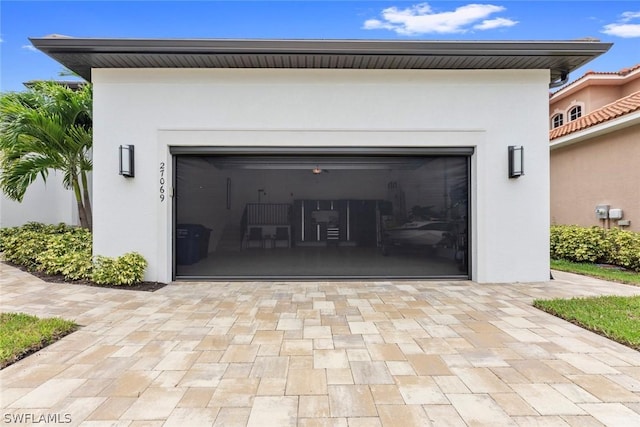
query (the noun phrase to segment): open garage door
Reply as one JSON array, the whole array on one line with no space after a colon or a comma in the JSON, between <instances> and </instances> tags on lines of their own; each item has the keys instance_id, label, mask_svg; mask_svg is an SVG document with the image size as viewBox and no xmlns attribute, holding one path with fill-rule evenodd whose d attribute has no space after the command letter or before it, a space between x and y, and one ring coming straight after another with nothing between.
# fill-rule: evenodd
<instances>
[{"instance_id":1,"label":"open garage door","mask_svg":"<svg viewBox=\"0 0 640 427\"><path fill-rule=\"evenodd\" d=\"M365 278L469 278L469 219L470 149L438 153L379 150L374 153L324 152L286 154L282 152L200 152L183 148L174 152L175 179L174 270L176 278L248 279Z\"/></svg>"}]
</instances>

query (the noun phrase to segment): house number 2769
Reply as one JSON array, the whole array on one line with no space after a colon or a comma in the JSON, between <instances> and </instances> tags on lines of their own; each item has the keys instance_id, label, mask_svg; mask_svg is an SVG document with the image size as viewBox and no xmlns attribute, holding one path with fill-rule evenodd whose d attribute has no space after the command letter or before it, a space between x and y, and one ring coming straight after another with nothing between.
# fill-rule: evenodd
<instances>
[{"instance_id":1,"label":"house number 2769","mask_svg":"<svg viewBox=\"0 0 640 427\"><path fill-rule=\"evenodd\" d=\"M164 162L160 162L160 175L159 182L160 186L159 189L159 193L160 201L164 203L165 197L165 176L164 178L165 170L165 164Z\"/></svg>"}]
</instances>

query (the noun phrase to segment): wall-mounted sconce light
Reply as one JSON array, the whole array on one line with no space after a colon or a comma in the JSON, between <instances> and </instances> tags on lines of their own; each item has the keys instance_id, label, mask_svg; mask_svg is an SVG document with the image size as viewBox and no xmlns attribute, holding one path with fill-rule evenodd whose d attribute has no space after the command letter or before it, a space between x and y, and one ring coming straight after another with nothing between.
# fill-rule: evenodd
<instances>
[{"instance_id":1,"label":"wall-mounted sconce light","mask_svg":"<svg viewBox=\"0 0 640 427\"><path fill-rule=\"evenodd\" d=\"M517 178L524 175L524 150L523 146L508 146L509 178Z\"/></svg>"},{"instance_id":2,"label":"wall-mounted sconce light","mask_svg":"<svg viewBox=\"0 0 640 427\"><path fill-rule=\"evenodd\" d=\"M317 175L318 174L322 173L322 169L317 166L316 167L312 169L312 173Z\"/></svg>"},{"instance_id":3,"label":"wall-mounted sconce light","mask_svg":"<svg viewBox=\"0 0 640 427\"><path fill-rule=\"evenodd\" d=\"M119 145L119 172L121 176L128 177L135 177L134 163L135 165L134 156L134 145Z\"/></svg>"}]
</instances>

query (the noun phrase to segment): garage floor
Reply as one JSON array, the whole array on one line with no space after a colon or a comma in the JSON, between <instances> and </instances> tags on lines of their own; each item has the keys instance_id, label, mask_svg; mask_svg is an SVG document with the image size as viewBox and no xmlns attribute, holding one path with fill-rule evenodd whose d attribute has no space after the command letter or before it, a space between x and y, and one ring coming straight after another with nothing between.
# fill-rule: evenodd
<instances>
[{"instance_id":1,"label":"garage floor","mask_svg":"<svg viewBox=\"0 0 640 427\"><path fill-rule=\"evenodd\" d=\"M467 271L460 271L461 264L454 262L452 257L446 258L420 251L405 250L400 253L393 253L388 256L383 256L378 248L344 247L298 247L294 248L273 248L269 249L251 248L240 251L210 253L208 257L194 264L178 266L178 273L180 277L196 276L200 277L213 276L223 277L238 276L238 272L243 272L243 277L294 277L298 276L323 277L333 276L338 277L436 277L465 276Z\"/></svg>"}]
</instances>

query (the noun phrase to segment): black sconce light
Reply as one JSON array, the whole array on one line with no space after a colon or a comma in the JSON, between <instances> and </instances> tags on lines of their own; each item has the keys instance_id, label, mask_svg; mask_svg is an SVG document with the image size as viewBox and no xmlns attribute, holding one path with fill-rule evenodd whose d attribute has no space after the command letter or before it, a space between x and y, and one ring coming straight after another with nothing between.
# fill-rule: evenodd
<instances>
[{"instance_id":1,"label":"black sconce light","mask_svg":"<svg viewBox=\"0 0 640 427\"><path fill-rule=\"evenodd\" d=\"M135 177L134 162L134 145L119 145L119 172L121 176L128 177Z\"/></svg>"},{"instance_id":2,"label":"black sconce light","mask_svg":"<svg viewBox=\"0 0 640 427\"><path fill-rule=\"evenodd\" d=\"M524 175L524 150L523 146L509 146L508 149L509 173L509 178L517 178Z\"/></svg>"}]
</instances>

